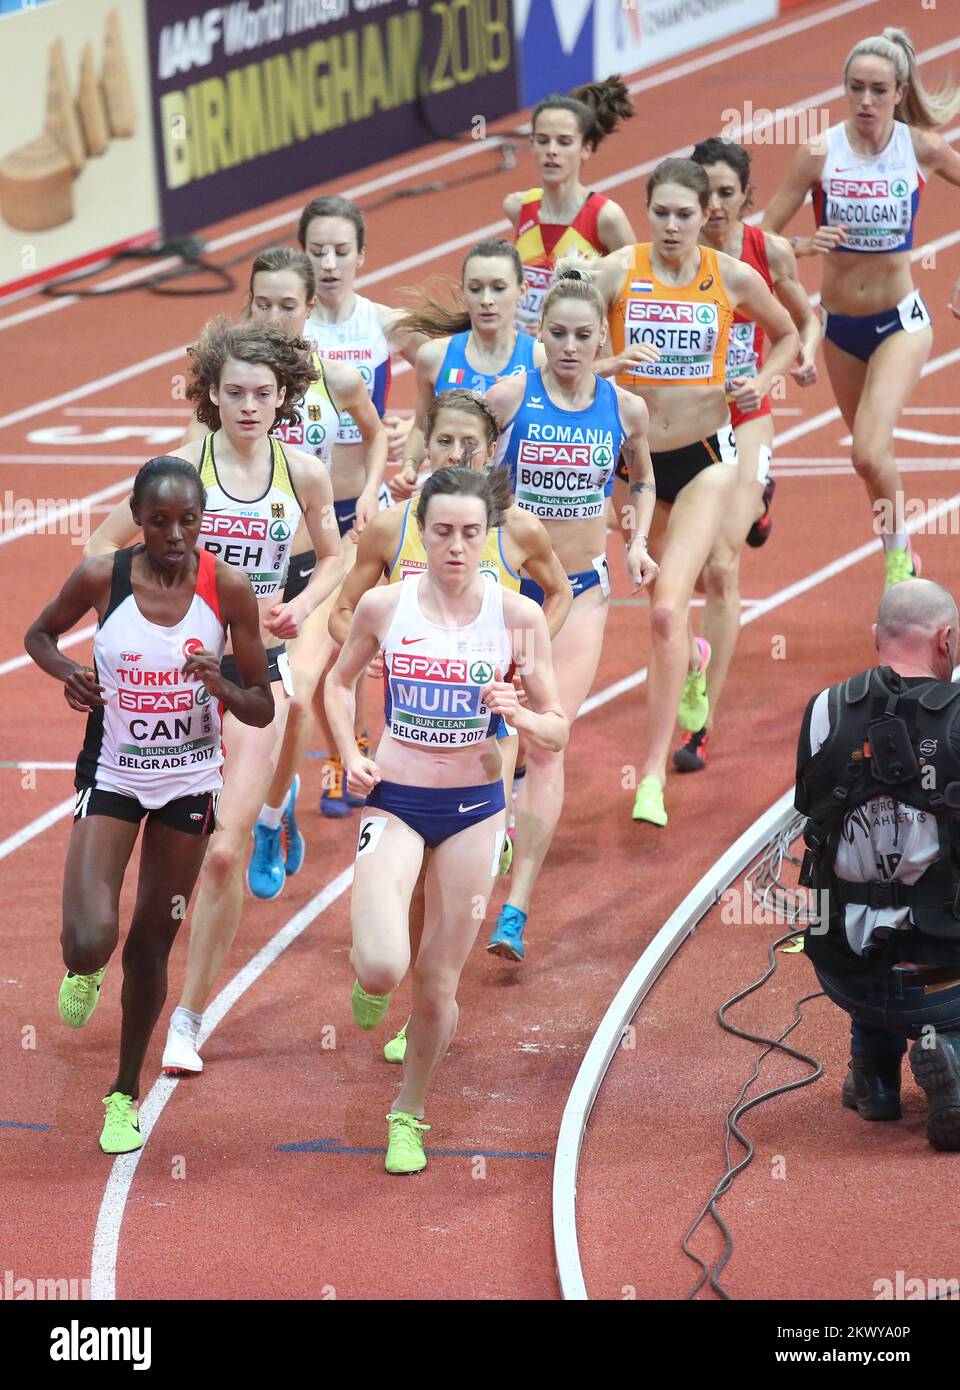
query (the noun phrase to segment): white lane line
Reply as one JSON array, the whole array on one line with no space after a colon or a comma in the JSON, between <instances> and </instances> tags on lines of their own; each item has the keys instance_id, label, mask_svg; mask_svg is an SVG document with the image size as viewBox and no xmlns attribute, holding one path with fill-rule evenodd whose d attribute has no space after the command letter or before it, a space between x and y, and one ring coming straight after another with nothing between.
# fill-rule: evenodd
<instances>
[{"instance_id":1,"label":"white lane line","mask_svg":"<svg viewBox=\"0 0 960 1390\"><path fill-rule=\"evenodd\" d=\"M119 482L80 499L75 499L59 507L49 510L44 510L31 520L27 521L8 532L0 532L0 546L49 529L61 521L82 512L93 504L119 496L132 486L134 478L131 476Z\"/></svg>"},{"instance_id":2,"label":"white lane line","mask_svg":"<svg viewBox=\"0 0 960 1390\"><path fill-rule=\"evenodd\" d=\"M174 407L69 407L63 412L67 415L92 416L140 416L151 418L162 416L171 416L187 420L191 418L189 409Z\"/></svg>"},{"instance_id":3,"label":"white lane line","mask_svg":"<svg viewBox=\"0 0 960 1390\"><path fill-rule=\"evenodd\" d=\"M764 33L740 40L695 59L689 59L657 73L640 78L628 85L632 94L643 92L724 62L741 54L809 30L874 4L879 0L845 0L845 2L800 20L791 21ZM514 132L495 133L486 141L464 142L456 148L342 190L342 195L355 200L463 159L467 159L510 142ZM291 228L298 222L299 210L290 210L213 239L206 247L206 253L215 252L284 228ZM0 331L64 309L80 301L78 296L65 297L46 301L0 320ZM178 264L177 258L167 258L103 281L102 289L132 284ZM529 123L525 121L519 130L529 132Z\"/></svg>"},{"instance_id":4,"label":"white lane line","mask_svg":"<svg viewBox=\"0 0 960 1390\"><path fill-rule=\"evenodd\" d=\"M204 1012L204 1020L198 1038L198 1047L202 1047L231 1008L268 968L301 934L309 925L350 887L353 877L353 864L333 880L295 915L233 978ZM121 1225L128 1194L144 1147L131 1154L118 1156L115 1160L102 1199L95 1232L91 1260L91 1299L113 1301L116 1297L116 1266ZM139 1110L139 1125L146 1141L164 1108L180 1083L180 1079L162 1076L151 1087Z\"/></svg>"},{"instance_id":5,"label":"white lane line","mask_svg":"<svg viewBox=\"0 0 960 1390\"><path fill-rule=\"evenodd\" d=\"M146 461L144 455L44 455L0 453L0 465L27 464L45 466L60 465L103 466L114 465L128 467L132 464L141 464Z\"/></svg>"},{"instance_id":6,"label":"white lane line","mask_svg":"<svg viewBox=\"0 0 960 1390\"><path fill-rule=\"evenodd\" d=\"M11 836L0 842L0 861L21 848L31 840L73 811L75 804L75 796L71 797L52 808Z\"/></svg>"},{"instance_id":7,"label":"white lane line","mask_svg":"<svg viewBox=\"0 0 960 1390\"><path fill-rule=\"evenodd\" d=\"M236 1001L296 937L349 886L354 871L351 865L290 920L220 993L205 1013L199 1041L201 1047ZM97 1223L91 1267L91 1299L98 1300L116 1299L116 1265L120 1230L126 1201L143 1148L134 1153L117 1157L103 1197ZM741 627L844 570L881 547L879 537L764 600L758 600L741 618ZM179 1082L174 1078L161 1078L152 1087L140 1111L141 1130L146 1139ZM647 677L645 668L586 699L580 711L580 718L641 684ZM928 514L933 516L960 505L959 494ZM908 529L917 529L929 515L925 514L908 524Z\"/></svg>"},{"instance_id":8,"label":"white lane line","mask_svg":"<svg viewBox=\"0 0 960 1390\"><path fill-rule=\"evenodd\" d=\"M54 762L20 761L18 762L0 762L0 768L22 770L56 770L75 771L76 762Z\"/></svg>"}]
</instances>

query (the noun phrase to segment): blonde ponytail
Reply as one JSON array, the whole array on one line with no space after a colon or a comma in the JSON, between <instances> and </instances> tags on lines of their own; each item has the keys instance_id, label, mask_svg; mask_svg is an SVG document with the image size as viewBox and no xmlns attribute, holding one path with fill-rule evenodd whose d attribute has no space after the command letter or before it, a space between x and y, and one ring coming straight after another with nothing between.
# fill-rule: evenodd
<instances>
[{"instance_id":1,"label":"blonde ponytail","mask_svg":"<svg viewBox=\"0 0 960 1390\"><path fill-rule=\"evenodd\" d=\"M844 70L844 78L855 58L863 56L879 56L893 65L897 85L904 88L904 94L895 112L896 119L923 130L930 130L948 123L960 110L960 92L953 82L944 83L935 91L927 91L920 77L915 50L905 31L888 25L881 35L867 37L856 44L848 56Z\"/></svg>"}]
</instances>

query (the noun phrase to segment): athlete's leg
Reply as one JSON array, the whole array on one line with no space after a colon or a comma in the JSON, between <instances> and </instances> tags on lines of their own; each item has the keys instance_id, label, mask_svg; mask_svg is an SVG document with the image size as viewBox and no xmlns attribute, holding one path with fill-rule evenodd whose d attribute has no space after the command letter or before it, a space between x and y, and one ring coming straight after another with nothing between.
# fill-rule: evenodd
<instances>
[{"instance_id":1,"label":"athlete's leg","mask_svg":"<svg viewBox=\"0 0 960 1390\"><path fill-rule=\"evenodd\" d=\"M392 992L405 975L410 963L409 920L412 894L419 875L424 852L424 841L404 821L378 807L370 807L362 816L361 846L357 853L351 901L352 947L350 959L361 987L370 995L383 996Z\"/></svg>"},{"instance_id":2,"label":"athlete's leg","mask_svg":"<svg viewBox=\"0 0 960 1390\"><path fill-rule=\"evenodd\" d=\"M865 485L872 504L878 532L895 539L898 546L906 546L907 538L901 527L904 510L902 481L894 457L893 432L903 408L917 383L932 346L932 328L926 327L914 333L896 332L876 350L867 364L866 377L853 425L852 464Z\"/></svg>"},{"instance_id":3,"label":"athlete's leg","mask_svg":"<svg viewBox=\"0 0 960 1390\"><path fill-rule=\"evenodd\" d=\"M485 915L499 861L499 843L505 824L505 814L496 814L450 837L432 852L426 879L426 915L423 938L413 973L413 1007L408 1026L402 1088L391 1110L423 1117L426 1095L435 1072L455 1033L458 1017L456 994L461 972Z\"/></svg>"},{"instance_id":4,"label":"athlete's leg","mask_svg":"<svg viewBox=\"0 0 960 1390\"><path fill-rule=\"evenodd\" d=\"M191 897L211 835L191 835L154 819L148 820L142 844L137 901L123 951L122 1024L118 1073L110 1089L137 1098L144 1054L167 995L167 965L169 953Z\"/></svg>"},{"instance_id":5,"label":"athlete's leg","mask_svg":"<svg viewBox=\"0 0 960 1390\"><path fill-rule=\"evenodd\" d=\"M509 904L527 913L534 885L550 846L559 820L564 792L564 753L549 751L531 743L526 752L526 774L517 800L512 876ZM572 725L594 681L601 651L609 603L598 585L577 597L563 626L552 642L553 658L562 708Z\"/></svg>"},{"instance_id":6,"label":"athlete's leg","mask_svg":"<svg viewBox=\"0 0 960 1390\"><path fill-rule=\"evenodd\" d=\"M762 497L765 477L760 477L762 451L771 449L774 435L772 416L763 416L740 424L735 433L739 463L737 485L724 510L721 527L702 573L706 599L700 631L711 647L711 659L706 678L709 712L706 727L712 730L719 701L740 632L741 600L739 582L740 554L748 532L762 507Z\"/></svg>"},{"instance_id":7,"label":"athlete's leg","mask_svg":"<svg viewBox=\"0 0 960 1390\"><path fill-rule=\"evenodd\" d=\"M224 782L217 813L218 828L201 872L200 889L191 920L186 976L180 1006L195 1013L202 1013L222 964L239 927L243 897L243 876L251 832L272 778L284 733L288 699L280 681L270 683L277 711L273 723L264 729L245 726L228 714L224 718L223 740L227 751L223 770Z\"/></svg>"},{"instance_id":8,"label":"athlete's leg","mask_svg":"<svg viewBox=\"0 0 960 1390\"><path fill-rule=\"evenodd\" d=\"M651 648L647 686L648 722L648 746L641 776L655 776L665 784L667 759L676 722L677 709L689 665L688 609L696 581L717 536L722 518L735 490L737 473L730 465L709 465L682 489L672 505L662 540L656 538L663 521L659 517L650 542L661 550L660 569L651 597Z\"/></svg>"},{"instance_id":9,"label":"athlete's leg","mask_svg":"<svg viewBox=\"0 0 960 1390\"><path fill-rule=\"evenodd\" d=\"M287 643L294 694L289 701L285 733L276 768L265 802L270 807L282 807L294 778L300 767L314 731L314 694L323 671L328 668L334 645L328 631L329 616L339 590L335 590L304 622L297 638Z\"/></svg>"},{"instance_id":10,"label":"athlete's leg","mask_svg":"<svg viewBox=\"0 0 960 1390\"><path fill-rule=\"evenodd\" d=\"M140 829L139 824L96 814L74 822L67 854L63 884L61 943L64 963L68 971L76 975L90 975L106 965L116 947L119 936L119 898L124 875Z\"/></svg>"}]
</instances>

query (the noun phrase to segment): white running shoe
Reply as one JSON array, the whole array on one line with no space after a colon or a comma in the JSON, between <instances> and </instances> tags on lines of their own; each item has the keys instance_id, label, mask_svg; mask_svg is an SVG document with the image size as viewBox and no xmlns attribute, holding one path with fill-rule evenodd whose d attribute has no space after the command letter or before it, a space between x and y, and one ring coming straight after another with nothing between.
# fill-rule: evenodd
<instances>
[{"instance_id":1,"label":"white running shoe","mask_svg":"<svg viewBox=\"0 0 960 1390\"><path fill-rule=\"evenodd\" d=\"M203 1062L194 1045L194 1039L170 1024L162 1060L162 1072L167 1075L189 1075L198 1074L203 1071Z\"/></svg>"}]
</instances>

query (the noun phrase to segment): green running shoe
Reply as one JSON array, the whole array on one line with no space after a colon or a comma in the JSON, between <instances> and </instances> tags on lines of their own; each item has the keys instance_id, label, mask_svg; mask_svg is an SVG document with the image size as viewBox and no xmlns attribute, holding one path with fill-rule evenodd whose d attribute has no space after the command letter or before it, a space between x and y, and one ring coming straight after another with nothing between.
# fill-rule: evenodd
<instances>
[{"instance_id":1,"label":"green running shoe","mask_svg":"<svg viewBox=\"0 0 960 1390\"><path fill-rule=\"evenodd\" d=\"M103 1128L99 1142L103 1152L109 1154L118 1154L132 1152L143 1147L144 1139L139 1128L138 1113L130 1096L117 1090L103 1099L106 1113Z\"/></svg>"},{"instance_id":2,"label":"green running shoe","mask_svg":"<svg viewBox=\"0 0 960 1390\"><path fill-rule=\"evenodd\" d=\"M686 678L678 711L678 723L684 731L695 732L706 725L709 714L709 703L707 695L706 674L711 657L711 646L703 637L697 637L696 641L700 655L700 664L698 668L689 672Z\"/></svg>"},{"instance_id":3,"label":"green running shoe","mask_svg":"<svg viewBox=\"0 0 960 1390\"><path fill-rule=\"evenodd\" d=\"M427 1160L424 1151L422 1134L430 1128L411 1114L404 1112L390 1112L386 1117L389 1125L387 1151L385 1161L386 1171L395 1174L407 1174L421 1171L427 1166Z\"/></svg>"},{"instance_id":4,"label":"green running shoe","mask_svg":"<svg viewBox=\"0 0 960 1390\"><path fill-rule=\"evenodd\" d=\"M915 556L909 546L905 549L894 549L886 550L884 554L885 568L885 589L889 589L895 584L920 575L919 557Z\"/></svg>"},{"instance_id":5,"label":"green running shoe","mask_svg":"<svg viewBox=\"0 0 960 1390\"><path fill-rule=\"evenodd\" d=\"M384 996L378 996L367 993L356 980L353 987L351 1001L354 1020L358 1027L364 1030L370 1030L377 1026L387 1011L392 996L388 993Z\"/></svg>"},{"instance_id":6,"label":"green running shoe","mask_svg":"<svg viewBox=\"0 0 960 1390\"><path fill-rule=\"evenodd\" d=\"M634 820L646 821L661 827L666 825L668 820L663 798L663 791L658 778L653 774L642 779L637 789L632 815Z\"/></svg>"},{"instance_id":7,"label":"green running shoe","mask_svg":"<svg viewBox=\"0 0 960 1390\"><path fill-rule=\"evenodd\" d=\"M74 1029L81 1028L89 1020L97 1005L101 984L105 974L106 966L90 975L83 975L67 972L61 984L58 1000L59 1013L63 1023Z\"/></svg>"},{"instance_id":8,"label":"green running shoe","mask_svg":"<svg viewBox=\"0 0 960 1390\"><path fill-rule=\"evenodd\" d=\"M404 1060L406 1048L406 1030L409 1018L396 1036L388 1041L383 1050L383 1054L386 1061L393 1064L401 1064Z\"/></svg>"}]
</instances>

